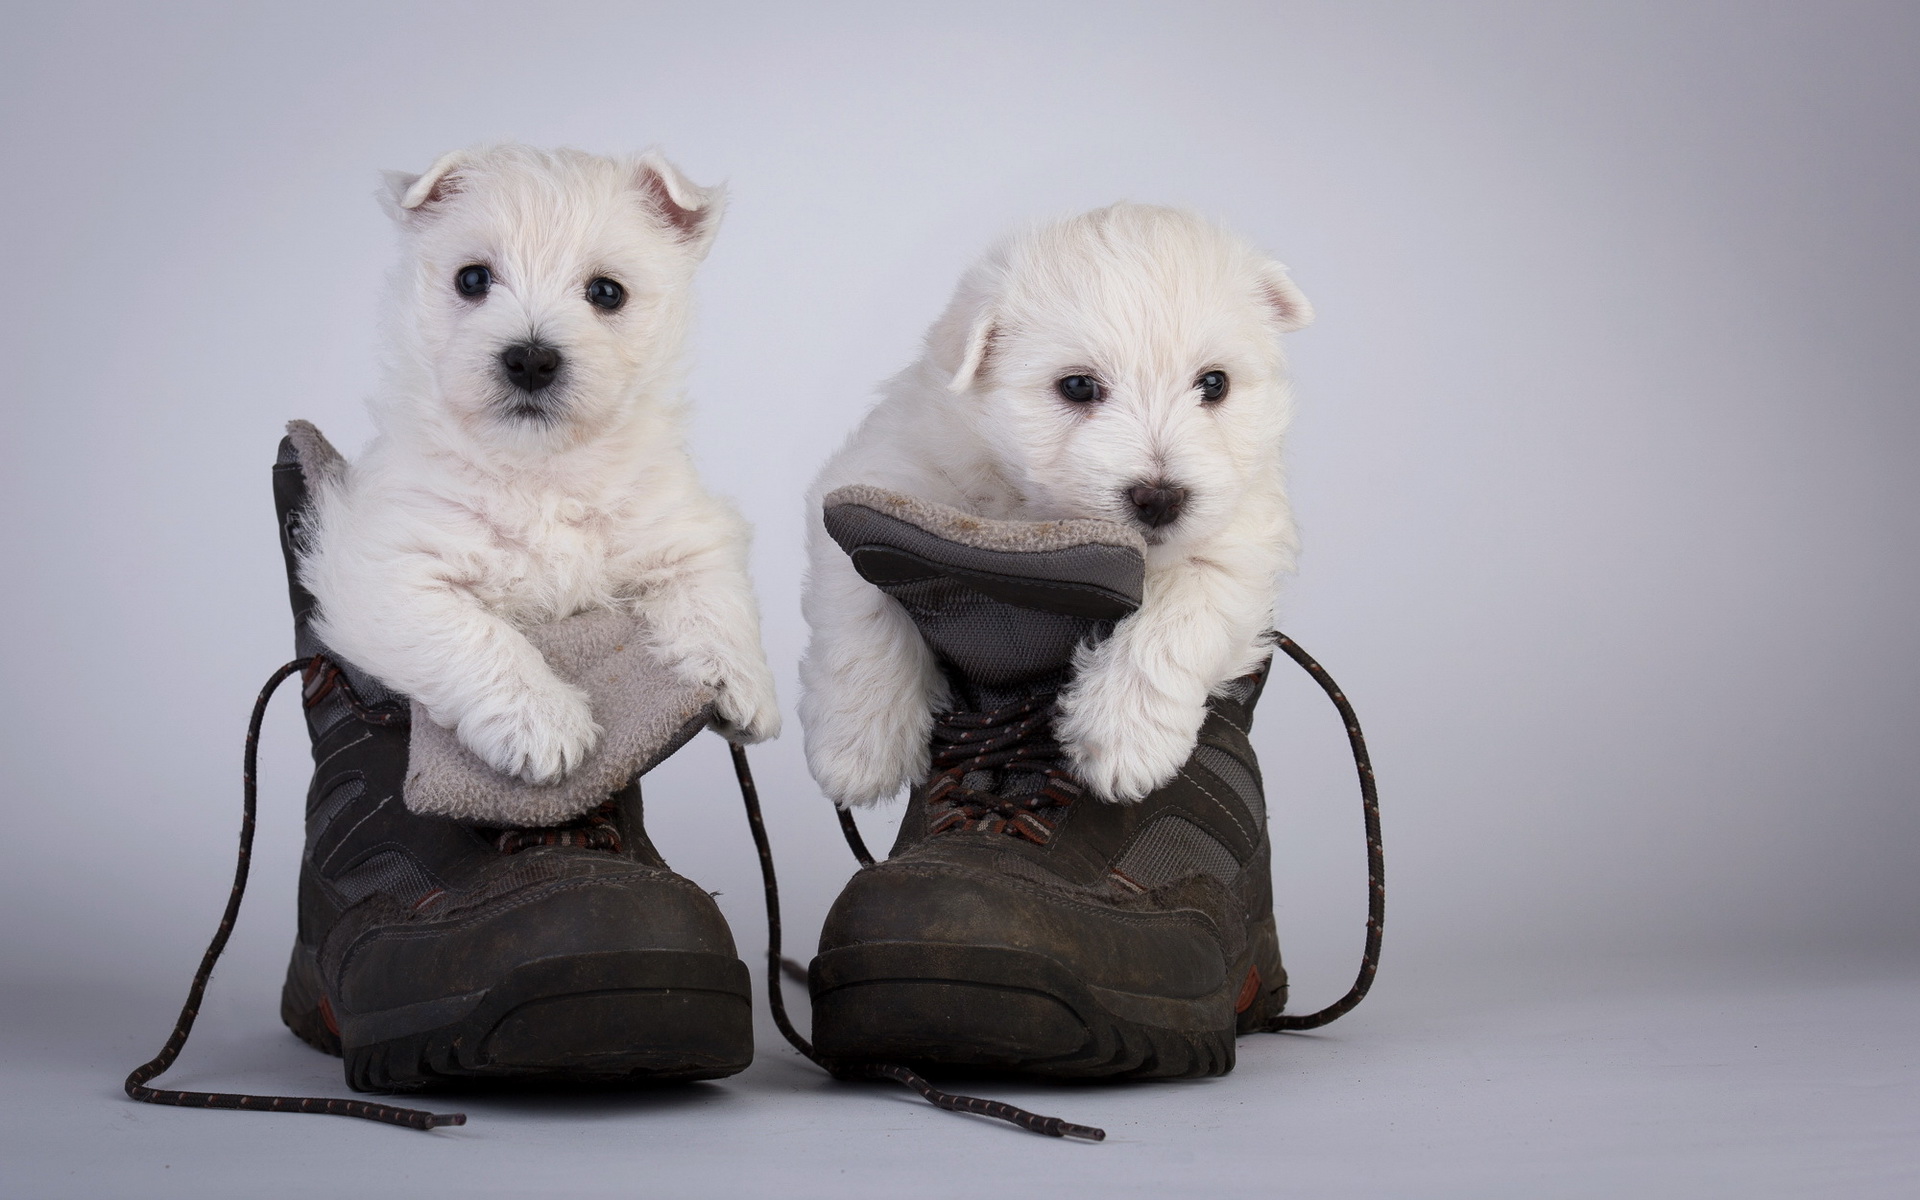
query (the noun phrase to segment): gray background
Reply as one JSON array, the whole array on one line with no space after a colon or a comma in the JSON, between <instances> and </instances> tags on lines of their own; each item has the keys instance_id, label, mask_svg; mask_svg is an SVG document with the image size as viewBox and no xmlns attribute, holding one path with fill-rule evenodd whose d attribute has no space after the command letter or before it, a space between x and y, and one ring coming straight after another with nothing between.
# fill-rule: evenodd
<instances>
[{"instance_id":1,"label":"gray background","mask_svg":"<svg viewBox=\"0 0 1920 1200\"><path fill-rule=\"evenodd\" d=\"M1 1187L9 1194L763 1193L1006 1191L1345 1195L1896 1194L1919 1185L1920 910L1914 493L1920 9L1861 4L649 5L13 6L0 56L0 396L0 663L7 851L0 877ZM117 1099L117 1076L159 1044L228 887L244 715L261 678L292 652L266 472L283 421L310 417L351 453L364 441L390 232L370 196L381 167L421 169L443 149L500 137L621 152L659 143L698 181L728 180L733 207L700 282L693 444L707 478L751 519L768 646L792 712L803 487L931 321L964 264L1009 224L1126 198L1193 205L1289 261L1321 320L1292 341L1301 404L1291 463L1306 549L1281 624L1329 665L1361 709L1382 779L1391 883L1386 965L1369 1006L1318 1037L1246 1039L1233 1076L1183 1087L981 1089L1111 1128L1107 1146L1060 1146L819 1076L764 1028L759 1062L732 1082L637 1096L473 1101L473 1125L431 1137L344 1121L154 1110ZM1304 1006L1338 995L1357 957L1363 898L1357 814L1337 723L1305 680L1280 676L1255 731L1275 800L1281 925ZM338 1068L276 1029L277 972L290 937L304 749L293 704L269 719L255 890L177 1086L340 1093ZM701 738L650 781L649 823L675 866L718 892L747 955L764 944L753 861L719 741ZM801 952L851 864L804 770L791 717L787 738L755 753Z\"/></svg>"}]
</instances>

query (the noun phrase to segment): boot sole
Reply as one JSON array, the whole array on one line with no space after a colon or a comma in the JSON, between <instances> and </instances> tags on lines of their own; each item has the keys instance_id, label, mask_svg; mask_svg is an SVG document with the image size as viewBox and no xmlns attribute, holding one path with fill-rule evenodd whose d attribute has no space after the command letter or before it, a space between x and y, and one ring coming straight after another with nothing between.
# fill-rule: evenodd
<instances>
[{"instance_id":1,"label":"boot sole","mask_svg":"<svg viewBox=\"0 0 1920 1200\"><path fill-rule=\"evenodd\" d=\"M1232 1069L1247 963L1218 991L1195 999L1142 995L1087 985L1056 959L1012 948L892 941L843 947L819 954L810 968L815 1046L826 1058L996 1070L1063 1078L1186 1078L1224 1074Z\"/></svg>"},{"instance_id":2,"label":"boot sole","mask_svg":"<svg viewBox=\"0 0 1920 1200\"><path fill-rule=\"evenodd\" d=\"M282 1020L309 1045L343 1058L348 1086L361 1091L411 1090L456 1080L497 1078L558 1082L661 1082L720 1078L738 1073L752 1061L751 977L743 962L727 956L683 951L619 951L551 958L525 963L483 991L370 1013L347 1012L327 1000L310 950L297 946L283 990Z\"/></svg>"}]
</instances>

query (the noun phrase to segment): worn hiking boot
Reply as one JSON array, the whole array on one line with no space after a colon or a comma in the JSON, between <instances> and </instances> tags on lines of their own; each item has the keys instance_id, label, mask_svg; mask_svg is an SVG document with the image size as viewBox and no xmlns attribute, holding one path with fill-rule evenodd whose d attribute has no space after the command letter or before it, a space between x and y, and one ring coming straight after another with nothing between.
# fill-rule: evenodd
<instances>
[{"instance_id":1,"label":"worn hiking boot","mask_svg":"<svg viewBox=\"0 0 1920 1200\"><path fill-rule=\"evenodd\" d=\"M282 1020L307 1043L343 1057L348 1085L361 1090L407 1089L460 1077L513 1077L552 1080L660 1080L716 1078L742 1071L752 1057L750 978L712 897L668 867L645 835L637 776L584 815L544 828L497 828L414 813L403 800L421 769L417 749L410 769L410 704L319 645L310 628L315 599L300 585L295 567L309 478L339 463L317 431L299 426L281 445L273 479L301 656L315 656L303 676L303 699L316 767L308 797L296 942L282 995ZM661 758L706 725L700 712L659 749Z\"/></svg>"},{"instance_id":2,"label":"worn hiking boot","mask_svg":"<svg viewBox=\"0 0 1920 1200\"><path fill-rule=\"evenodd\" d=\"M825 525L861 574L904 606L947 675L957 709L934 719L931 775L915 788L890 858L855 874L830 911L810 973L816 1048L829 1059L997 1069L1063 1077L1182 1077L1224 1073L1234 1066L1236 1033L1262 1028L1285 1005L1286 987L1272 916L1268 839L1260 775L1247 735L1265 668L1213 698L1193 755L1172 782L1133 805L1095 801L1072 776L1052 732L1053 698L1068 683L1075 646L1104 637L1141 603L1144 562L1133 538L1085 536L1104 522L1021 523L989 521L873 488L855 487L827 496Z\"/></svg>"}]
</instances>

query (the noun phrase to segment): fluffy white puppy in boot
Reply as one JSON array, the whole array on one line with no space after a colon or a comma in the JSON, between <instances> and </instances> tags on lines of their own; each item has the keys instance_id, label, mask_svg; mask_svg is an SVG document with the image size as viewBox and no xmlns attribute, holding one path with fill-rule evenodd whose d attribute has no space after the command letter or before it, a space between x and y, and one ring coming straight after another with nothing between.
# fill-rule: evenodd
<instances>
[{"instance_id":1,"label":"fluffy white puppy in boot","mask_svg":"<svg viewBox=\"0 0 1920 1200\"><path fill-rule=\"evenodd\" d=\"M842 484L871 484L994 519L1037 521L1090 517L1132 523L1148 542L1144 604L1107 639L1080 652L1054 727L1080 780L1108 800L1136 800L1172 778L1192 752L1210 692L1250 672L1271 653L1266 641L1278 579L1292 567L1296 538L1282 473L1282 447L1290 416L1290 390L1279 336L1310 323L1312 309L1280 265L1236 236L1183 211L1121 203L1016 235L971 269L928 338L923 358L887 384L882 399L821 473L814 487L805 611L813 636L802 669L802 714L810 769L827 794L843 805L875 802L927 774L931 714L947 705L947 684L900 605L860 578L821 524L819 499Z\"/></svg>"},{"instance_id":2,"label":"fluffy white puppy in boot","mask_svg":"<svg viewBox=\"0 0 1920 1200\"><path fill-rule=\"evenodd\" d=\"M321 488L301 577L319 601L318 634L329 648L414 700L488 766L531 783L553 783L582 761L601 735L584 692L558 677L522 630L598 607L644 617L658 654L691 681L717 689L716 713L729 737L748 742L774 736L780 721L746 568L747 528L734 511L703 489L684 445L680 394L692 275L709 248L722 210L722 189L696 187L656 153L627 160L499 145L445 155L423 175L390 175L388 201L406 244L388 319L393 341L384 383L372 406L378 435L338 482Z\"/></svg>"}]
</instances>

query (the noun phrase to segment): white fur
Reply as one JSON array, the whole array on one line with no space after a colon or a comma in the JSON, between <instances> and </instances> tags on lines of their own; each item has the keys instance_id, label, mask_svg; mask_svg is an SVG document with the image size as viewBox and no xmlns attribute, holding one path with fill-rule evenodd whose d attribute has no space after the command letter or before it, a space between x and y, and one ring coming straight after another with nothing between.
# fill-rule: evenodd
<instances>
[{"instance_id":1,"label":"white fur","mask_svg":"<svg viewBox=\"0 0 1920 1200\"><path fill-rule=\"evenodd\" d=\"M902 609L858 576L818 519L820 497L844 483L873 484L1001 519L1137 518L1125 494L1131 485L1163 478L1192 490L1185 512L1172 525L1150 530L1144 605L1097 648L1081 648L1074 684L1061 696L1058 731L1080 778L1107 799L1135 800L1170 779L1191 753L1209 693L1262 661L1278 578L1292 567L1296 541L1280 460L1292 402L1278 335L1309 323L1312 311L1280 266L1239 239L1184 212L1124 203L1014 236L972 269L929 336L924 357L889 383L880 402L822 471L813 488L805 613L813 634L803 666L801 711L810 768L824 792L841 804L871 803L890 796L927 771L930 716L948 702L946 682ZM1089 406L1062 400L1055 381L1076 373L1103 380L1108 398ZM1218 404L1204 403L1195 381L1216 368L1230 376L1229 392Z\"/></svg>"},{"instance_id":2,"label":"white fur","mask_svg":"<svg viewBox=\"0 0 1920 1200\"><path fill-rule=\"evenodd\" d=\"M657 154L622 160L504 145L445 155L423 176L390 175L387 201L402 230L406 254L394 277L390 364L372 408L378 435L337 486L323 488L301 577L319 600L318 636L335 652L416 700L490 766L536 783L559 779L591 750L600 735L583 692L559 680L520 630L598 606L638 612L650 623L660 652L692 679L719 688L718 712L730 737L749 742L777 734L779 715L746 569L747 526L702 487L684 445L679 391L692 276L708 247L722 207L722 190L697 188ZM507 345L537 337L561 351L565 362L534 416L512 411L529 397L506 384L497 357ZM586 302L587 282L604 275L626 286L626 306L610 313ZM482 301L458 295L454 276L469 263L489 266L495 282Z\"/></svg>"}]
</instances>

